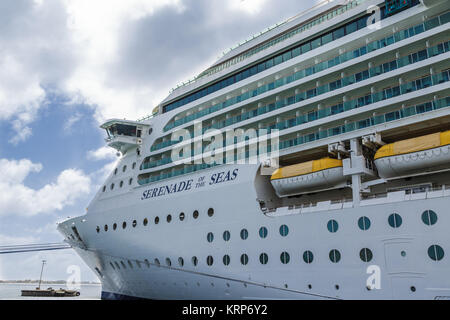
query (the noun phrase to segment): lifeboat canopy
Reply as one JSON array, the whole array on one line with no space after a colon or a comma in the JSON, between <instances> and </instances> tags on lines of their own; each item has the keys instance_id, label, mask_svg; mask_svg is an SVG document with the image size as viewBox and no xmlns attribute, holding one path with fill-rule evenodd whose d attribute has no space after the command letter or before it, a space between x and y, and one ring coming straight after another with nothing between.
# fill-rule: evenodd
<instances>
[{"instance_id":1,"label":"lifeboat canopy","mask_svg":"<svg viewBox=\"0 0 450 320\"><path fill-rule=\"evenodd\" d=\"M335 159L327 157L322 159L310 161L293 165L280 168L275 171L271 177L271 183L275 190L276 194L280 197L284 197L308 193L337 188L344 187L346 186L346 179L343 174L343 164L342 160Z\"/></svg>"}]
</instances>

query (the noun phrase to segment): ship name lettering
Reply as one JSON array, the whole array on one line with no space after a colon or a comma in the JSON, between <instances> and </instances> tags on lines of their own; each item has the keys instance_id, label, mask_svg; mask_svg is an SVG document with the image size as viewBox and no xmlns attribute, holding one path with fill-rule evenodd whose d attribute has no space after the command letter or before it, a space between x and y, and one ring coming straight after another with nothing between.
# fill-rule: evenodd
<instances>
[{"instance_id":1,"label":"ship name lettering","mask_svg":"<svg viewBox=\"0 0 450 320\"><path fill-rule=\"evenodd\" d=\"M209 184L210 185L216 184L229 181L232 181L236 179L238 172L239 169L235 169L232 171L230 170L226 172L222 172L213 174L211 177Z\"/></svg>"}]
</instances>

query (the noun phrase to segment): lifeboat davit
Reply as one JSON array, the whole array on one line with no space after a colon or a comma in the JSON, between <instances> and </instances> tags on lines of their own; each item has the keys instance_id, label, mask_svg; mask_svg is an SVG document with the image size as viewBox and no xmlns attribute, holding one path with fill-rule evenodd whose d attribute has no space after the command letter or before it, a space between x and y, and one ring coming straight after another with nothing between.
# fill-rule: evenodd
<instances>
[{"instance_id":1,"label":"lifeboat davit","mask_svg":"<svg viewBox=\"0 0 450 320\"><path fill-rule=\"evenodd\" d=\"M450 131L445 131L405 140L385 145L377 151L374 158L378 173L381 178L389 178L403 176L409 174L431 171L450 167Z\"/></svg>"},{"instance_id":2,"label":"lifeboat davit","mask_svg":"<svg viewBox=\"0 0 450 320\"><path fill-rule=\"evenodd\" d=\"M274 188L276 193L279 197L283 197L307 193L334 188L346 183L346 179L343 175L343 167L342 160L327 158L323 158L323 159L310 161L280 168L275 171L271 177L271 183Z\"/></svg>"}]
</instances>

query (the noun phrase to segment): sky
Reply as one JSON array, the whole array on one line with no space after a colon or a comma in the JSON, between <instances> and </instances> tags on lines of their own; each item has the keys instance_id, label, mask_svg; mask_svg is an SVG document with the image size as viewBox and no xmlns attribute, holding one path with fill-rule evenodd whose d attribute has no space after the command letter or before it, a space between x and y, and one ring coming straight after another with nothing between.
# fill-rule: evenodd
<instances>
[{"instance_id":1,"label":"sky","mask_svg":"<svg viewBox=\"0 0 450 320\"><path fill-rule=\"evenodd\" d=\"M278 0L1 0L0 8L0 245L60 242L64 239L56 230L56 223L65 219L84 214L87 205L106 177L114 168L117 158L114 151L104 145L105 134L98 126L108 118L139 119L151 113L152 109L168 95L170 89L202 72L218 59L225 50L262 31L313 6L316 1ZM0 280L38 279L42 260L47 260L44 280L64 280L68 278L68 268L73 265L81 267L81 281L99 281L72 249L59 251L0 255Z\"/></svg>"}]
</instances>

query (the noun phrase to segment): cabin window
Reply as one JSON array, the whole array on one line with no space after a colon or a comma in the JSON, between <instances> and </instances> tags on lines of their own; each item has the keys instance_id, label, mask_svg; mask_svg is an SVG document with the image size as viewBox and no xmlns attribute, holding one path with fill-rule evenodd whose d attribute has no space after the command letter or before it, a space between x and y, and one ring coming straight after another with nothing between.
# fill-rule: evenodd
<instances>
[{"instance_id":1,"label":"cabin window","mask_svg":"<svg viewBox=\"0 0 450 320\"><path fill-rule=\"evenodd\" d=\"M373 254L371 250L367 248L363 248L360 252L360 257L362 261L366 262L370 262L372 259L373 258Z\"/></svg>"},{"instance_id":2,"label":"cabin window","mask_svg":"<svg viewBox=\"0 0 450 320\"><path fill-rule=\"evenodd\" d=\"M224 255L223 258L223 264L227 266L230 264L230 256L228 255Z\"/></svg>"},{"instance_id":3,"label":"cabin window","mask_svg":"<svg viewBox=\"0 0 450 320\"><path fill-rule=\"evenodd\" d=\"M105 192L106 190L106 186L103 186L103 187L102 191Z\"/></svg>"},{"instance_id":4,"label":"cabin window","mask_svg":"<svg viewBox=\"0 0 450 320\"><path fill-rule=\"evenodd\" d=\"M334 249L330 251L329 256L330 260L334 263L338 263L340 261L341 257L341 255L339 251L335 249Z\"/></svg>"},{"instance_id":5,"label":"cabin window","mask_svg":"<svg viewBox=\"0 0 450 320\"><path fill-rule=\"evenodd\" d=\"M125 166L124 164L122 171L125 172L127 168L126 164Z\"/></svg>"},{"instance_id":6,"label":"cabin window","mask_svg":"<svg viewBox=\"0 0 450 320\"><path fill-rule=\"evenodd\" d=\"M280 256L280 259L283 264L288 264L290 260L290 256L289 253L285 252L282 252Z\"/></svg>"},{"instance_id":7,"label":"cabin window","mask_svg":"<svg viewBox=\"0 0 450 320\"><path fill-rule=\"evenodd\" d=\"M261 238L265 238L267 237L268 231L266 227L261 227L259 230L259 234Z\"/></svg>"},{"instance_id":8,"label":"cabin window","mask_svg":"<svg viewBox=\"0 0 450 320\"><path fill-rule=\"evenodd\" d=\"M248 230L246 229L242 229L240 233L241 239L246 240L248 237Z\"/></svg>"},{"instance_id":9,"label":"cabin window","mask_svg":"<svg viewBox=\"0 0 450 320\"><path fill-rule=\"evenodd\" d=\"M157 224L159 223L159 217L157 217L159 216L155 217L154 221L156 225Z\"/></svg>"},{"instance_id":10,"label":"cabin window","mask_svg":"<svg viewBox=\"0 0 450 320\"><path fill-rule=\"evenodd\" d=\"M179 257L178 260L179 266L182 267L184 266L184 259L181 257Z\"/></svg>"},{"instance_id":11,"label":"cabin window","mask_svg":"<svg viewBox=\"0 0 450 320\"><path fill-rule=\"evenodd\" d=\"M169 224L172 220L172 216L171 215L167 215L167 218L166 219Z\"/></svg>"},{"instance_id":12,"label":"cabin window","mask_svg":"<svg viewBox=\"0 0 450 320\"><path fill-rule=\"evenodd\" d=\"M148 220L146 217L143 221L143 225L146 226L147 226L148 222Z\"/></svg>"},{"instance_id":13,"label":"cabin window","mask_svg":"<svg viewBox=\"0 0 450 320\"><path fill-rule=\"evenodd\" d=\"M179 220L182 221L185 219L185 215L183 212L179 214Z\"/></svg>"},{"instance_id":14,"label":"cabin window","mask_svg":"<svg viewBox=\"0 0 450 320\"><path fill-rule=\"evenodd\" d=\"M435 261L439 261L443 259L444 255L444 251L442 247L438 245L431 245L428 250L428 254L431 259Z\"/></svg>"},{"instance_id":15,"label":"cabin window","mask_svg":"<svg viewBox=\"0 0 450 320\"><path fill-rule=\"evenodd\" d=\"M213 208L209 208L208 211L208 216L211 217L214 215L214 209Z\"/></svg>"},{"instance_id":16,"label":"cabin window","mask_svg":"<svg viewBox=\"0 0 450 320\"><path fill-rule=\"evenodd\" d=\"M228 231L224 231L223 236L224 241L229 241L230 239L230 232Z\"/></svg>"},{"instance_id":17,"label":"cabin window","mask_svg":"<svg viewBox=\"0 0 450 320\"><path fill-rule=\"evenodd\" d=\"M96 228L97 233L101 232L100 231L100 227L98 225Z\"/></svg>"},{"instance_id":18,"label":"cabin window","mask_svg":"<svg viewBox=\"0 0 450 320\"><path fill-rule=\"evenodd\" d=\"M160 262L159 259L155 258L154 262L156 266L157 264L158 268L160 266Z\"/></svg>"},{"instance_id":19,"label":"cabin window","mask_svg":"<svg viewBox=\"0 0 450 320\"><path fill-rule=\"evenodd\" d=\"M125 221L124 223L123 221L122 228L125 229L127 225Z\"/></svg>"},{"instance_id":20,"label":"cabin window","mask_svg":"<svg viewBox=\"0 0 450 320\"><path fill-rule=\"evenodd\" d=\"M171 262L170 258L166 258L166 265L170 267L171 266Z\"/></svg>"},{"instance_id":21,"label":"cabin window","mask_svg":"<svg viewBox=\"0 0 450 320\"><path fill-rule=\"evenodd\" d=\"M436 213L434 211L430 210L427 210L422 213L422 220L425 224L430 226L435 224L436 223L438 218Z\"/></svg>"},{"instance_id":22,"label":"cabin window","mask_svg":"<svg viewBox=\"0 0 450 320\"><path fill-rule=\"evenodd\" d=\"M108 225L104 225L104 231L107 232L108 230Z\"/></svg>"},{"instance_id":23,"label":"cabin window","mask_svg":"<svg viewBox=\"0 0 450 320\"><path fill-rule=\"evenodd\" d=\"M401 226L402 222L402 219L400 215L396 213L394 213L389 216L388 221L389 225L393 228L397 228Z\"/></svg>"},{"instance_id":24,"label":"cabin window","mask_svg":"<svg viewBox=\"0 0 450 320\"><path fill-rule=\"evenodd\" d=\"M123 181L120 181L120 188L124 187L123 186Z\"/></svg>"},{"instance_id":25,"label":"cabin window","mask_svg":"<svg viewBox=\"0 0 450 320\"><path fill-rule=\"evenodd\" d=\"M137 221L135 220L133 220L132 225L134 229L137 225Z\"/></svg>"},{"instance_id":26,"label":"cabin window","mask_svg":"<svg viewBox=\"0 0 450 320\"><path fill-rule=\"evenodd\" d=\"M116 230L117 228L117 223L114 223L113 226L113 230Z\"/></svg>"},{"instance_id":27,"label":"cabin window","mask_svg":"<svg viewBox=\"0 0 450 320\"><path fill-rule=\"evenodd\" d=\"M333 233L337 232L338 228L338 225L337 221L333 220L331 220L327 223L327 227L329 231L329 232Z\"/></svg>"},{"instance_id":28,"label":"cabin window","mask_svg":"<svg viewBox=\"0 0 450 320\"><path fill-rule=\"evenodd\" d=\"M196 219L198 218L199 214L199 213L196 209L193 213L193 218Z\"/></svg>"},{"instance_id":29,"label":"cabin window","mask_svg":"<svg viewBox=\"0 0 450 320\"><path fill-rule=\"evenodd\" d=\"M240 260L242 265L247 265L249 260L249 259L247 254L242 254Z\"/></svg>"},{"instance_id":30,"label":"cabin window","mask_svg":"<svg viewBox=\"0 0 450 320\"><path fill-rule=\"evenodd\" d=\"M288 235L289 231L289 229L287 225L282 225L281 227L280 225L279 233L280 231L280 235L284 237Z\"/></svg>"},{"instance_id":31,"label":"cabin window","mask_svg":"<svg viewBox=\"0 0 450 320\"><path fill-rule=\"evenodd\" d=\"M314 257L312 252L308 250L303 253L303 258L304 262L309 264L313 262Z\"/></svg>"},{"instance_id":32,"label":"cabin window","mask_svg":"<svg viewBox=\"0 0 450 320\"><path fill-rule=\"evenodd\" d=\"M209 232L207 235L207 240L209 243L213 242L214 238L214 236L212 232Z\"/></svg>"},{"instance_id":33,"label":"cabin window","mask_svg":"<svg viewBox=\"0 0 450 320\"><path fill-rule=\"evenodd\" d=\"M112 183L110 187L111 190L115 189L114 188L114 183Z\"/></svg>"},{"instance_id":34,"label":"cabin window","mask_svg":"<svg viewBox=\"0 0 450 320\"><path fill-rule=\"evenodd\" d=\"M207 265L210 266L212 265L214 260L212 256L208 256L207 259Z\"/></svg>"},{"instance_id":35,"label":"cabin window","mask_svg":"<svg viewBox=\"0 0 450 320\"><path fill-rule=\"evenodd\" d=\"M193 256L191 260L193 265L196 266L197 266L198 262L198 258L195 256Z\"/></svg>"},{"instance_id":36,"label":"cabin window","mask_svg":"<svg viewBox=\"0 0 450 320\"><path fill-rule=\"evenodd\" d=\"M261 253L259 258L260 262L260 263L264 265L268 263L268 255L265 253Z\"/></svg>"},{"instance_id":37,"label":"cabin window","mask_svg":"<svg viewBox=\"0 0 450 320\"><path fill-rule=\"evenodd\" d=\"M133 178L130 178L129 181L129 185L131 185L133 181Z\"/></svg>"},{"instance_id":38,"label":"cabin window","mask_svg":"<svg viewBox=\"0 0 450 320\"><path fill-rule=\"evenodd\" d=\"M371 224L371 222L369 218L364 216L359 218L358 223L359 228L364 231L369 229Z\"/></svg>"}]
</instances>

